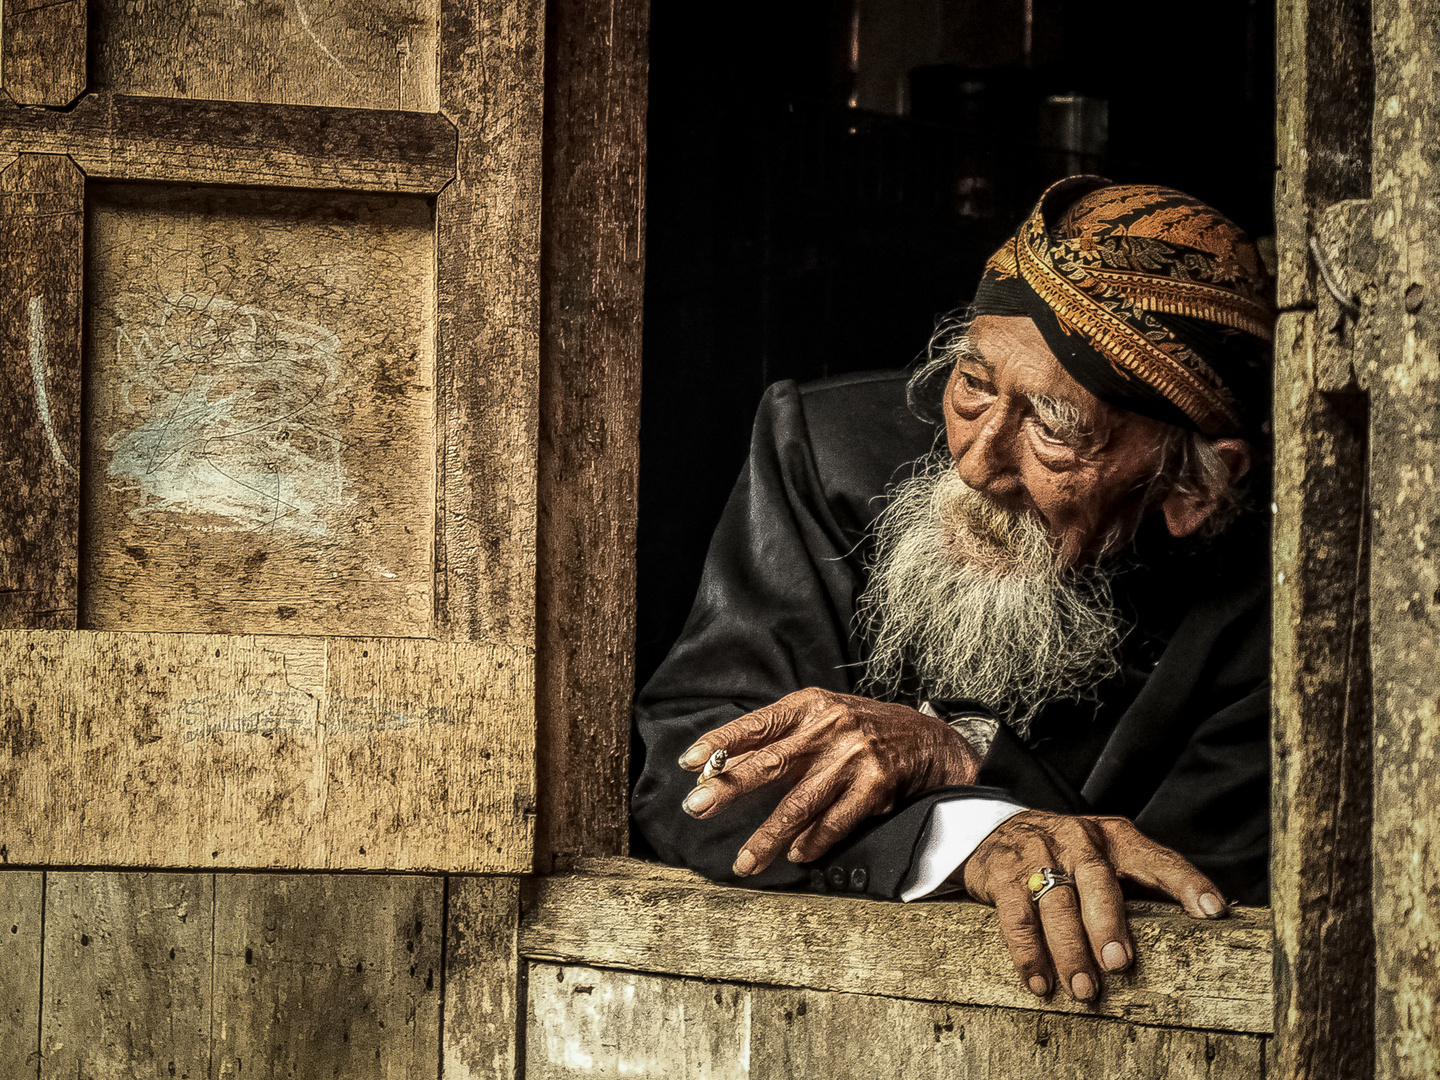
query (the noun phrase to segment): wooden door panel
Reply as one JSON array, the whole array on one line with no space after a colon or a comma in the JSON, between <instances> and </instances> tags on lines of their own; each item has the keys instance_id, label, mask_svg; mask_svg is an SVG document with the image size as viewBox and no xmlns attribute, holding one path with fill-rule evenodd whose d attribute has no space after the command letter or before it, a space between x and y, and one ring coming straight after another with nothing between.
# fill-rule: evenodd
<instances>
[{"instance_id":1,"label":"wooden door panel","mask_svg":"<svg viewBox=\"0 0 1440 1080\"><path fill-rule=\"evenodd\" d=\"M440 870L522 873L532 869L535 787L534 618L542 12L539 4L404 0L301 4L185 5L178 30L169 4L93 4L97 88L64 112L0 102L0 156L20 155L0 177L0 307L7 317L0 371L11 406L0 433L9 497L0 497L0 637L0 857L18 865ZM411 92L437 113L394 112ZM252 50L284 40L261 72ZM239 101L188 100L181 95L223 92ZM17 14L4 8L7 44Z\"/></svg>"},{"instance_id":2,"label":"wooden door panel","mask_svg":"<svg viewBox=\"0 0 1440 1080\"><path fill-rule=\"evenodd\" d=\"M96 185L89 200L86 516L82 624L85 628L288 634L351 634L429 637L432 622L435 444L433 210L424 198L168 190Z\"/></svg>"},{"instance_id":3,"label":"wooden door panel","mask_svg":"<svg viewBox=\"0 0 1440 1080\"><path fill-rule=\"evenodd\" d=\"M435 112L438 108L438 60L439 0L251 0L243 5L220 0L199 3L137 4L130 0L100 0L92 5L92 88L122 93L170 97Z\"/></svg>"},{"instance_id":4,"label":"wooden door panel","mask_svg":"<svg viewBox=\"0 0 1440 1080\"><path fill-rule=\"evenodd\" d=\"M7 859L11 864L424 870L527 871L532 840L531 765L520 749L534 736L529 658L498 646L389 639L309 639L222 635L7 631L0 634L0 664L5 748L0 753L0 808Z\"/></svg>"}]
</instances>

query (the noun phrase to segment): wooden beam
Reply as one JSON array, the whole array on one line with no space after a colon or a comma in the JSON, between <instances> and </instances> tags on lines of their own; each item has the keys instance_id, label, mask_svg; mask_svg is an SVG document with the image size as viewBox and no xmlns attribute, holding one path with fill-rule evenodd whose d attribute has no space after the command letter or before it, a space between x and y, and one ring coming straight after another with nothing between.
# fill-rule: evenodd
<instances>
[{"instance_id":1,"label":"wooden beam","mask_svg":"<svg viewBox=\"0 0 1440 1080\"><path fill-rule=\"evenodd\" d=\"M931 1001L1116 1017L1134 1022L1264 1034L1271 1029L1271 922L1264 909L1238 909L1227 921L1199 923L1169 905L1133 903L1128 907L1139 959L1131 972L1108 979L1102 997L1091 1007L1059 994L1042 1002L1024 988L1014 970L991 908L968 902L885 904L821 895L768 893L704 883L686 873L659 875L642 867L635 875L578 874L528 881L522 907L521 952L526 958L719 980L882 995Z\"/></svg>"},{"instance_id":2,"label":"wooden beam","mask_svg":"<svg viewBox=\"0 0 1440 1080\"><path fill-rule=\"evenodd\" d=\"M70 111L23 108L0 102L0 156L10 152L68 154L89 178L434 194L455 176L457 138L453 125L439 114L331 108L313 106L202 101L98 93L87 95Z\"/></svg>"},{"instance_id":3,"label":"wooden beam","mask_svg":"<svg viewBox=\"0 0 1440 1080\"><path fill-rule=\"evenodd\" d=\"M3 75L3 88L12 101L22 105L61 107L69 105L84 92L87 79L88 0L3 0L3 26L0 30L0 71Z\"/></svg>"},{"instance_id":4,"label":"wooden beam","mask_svg":"<svg viewBox=\"0 0 1440 1080\"><path fill-rule=\"evenodd\" d=\"M1366 497L1368 403L1348 354L1360 330L1341 313L1318 273L1309 242L1318 239L1329 271L1349 288L1358 286L1340 249L1326 242L1321 227L1331 210L1368 197L1372 85L1369 0L1281 0L1278 7L1277 251L1280 265L1274 408L1275 488L1272 692L1272 900L1276 931L1274 1072L1285 1080L1372 1076L1374 1057L1373 933L1371 926L1371 714L1367 591L1369 514Z\"/></svg>"},{"instance_id":5,"label":"wooden beam","mask_svg":"<svg viewBox=\"0 0 1440 1080\"><path fill-rule=\"evenodd\" d=\"M0 417L0 565L0 629L74 629L77 620L80 501L82 273L84 177L65 156L24 154L0 174L0 397L7 405Z\"/></svg>"},{"instance_id":6,"label":"wooden beam","mask_svg":"<svg viewBox=\"0 0 1440 1080\"><path fill-rule=\"evenodd\" d=\"M0 870L0 1060L17 1067L23 1064L29 1066L28 1075L34 1075L33 1064L39 1053L44 875L35 871Z\"/></svg>"},{"instance_id":7,"label":"wooden beam","mask_svg":"<svg viewBox=\"0 0 1440 1080\"><path fill-rule=\"evenodd\" d=\"M212 961L215 876L176 874L51 873L47 875L41 1078L116 1076L206 1077L210 1070Z\"/></svg>"},{"instance_id":8,"label":"wooden beam","mask_svg":"<svg viewBox=\"0 0 1440 1080\"><path fill-rule=\"evenodd\" d=\"M1376 1077L1380 1080L1419 1080L1440 1075L1440 1011L1437 1007L1437 954L1440 950L1440 883L1433 856L1440 844L1440 710L1436 690L1440 659L1440 378L1440 215L1436 211L1434 178L1440 171L1440 114L1434 97L1434 74L1440 66L1440 14L1432 0L1374 0L1375 107L1373 117L1372 205L1367 238L1376 253L1361 290L1371 332L1365 370L1371 397L1371 506L1370 644L1374 675L1374 880Z\"/></svg>"},{"instance_id":9,"label":"wooden beam","mask_svg":"<svg viewBox=\"0 0 1440 1080\"><path fill-rule=\"evenodd\" d=\"M648 0L553 0L548 4L541 291L541 356L537 584L537 768L539 789L547 793L537 819L537 870L547 872L581 857L624 854L628 849L628 768L634 648L635 556L643 273L643 230Z\"/></svg>"},{"instance_id":10,"label":"wooden beam","mask_svg":"<svg viewBox=\"0 0 1440 1080\"><path fill-rule=\"evenodd\" d=\"M441 107L459 131L457 178L436 200L438 308L437 460L439 500L436 546L436 634L442 638L503 642L534 657L535 468L538 422L540 203L543 84L543 0L447 0L441 11Z\"/></svg>"},{"instance_id":11,"label":"wooden beam","mask_svg":"<svg viewBox=\"0 0 1440 1080\"><path fill-rule=\"evenodd\" d=\"M1264 1037L1150 1026L1096 1017L930 1003L859 994L773 988L538 963L530 966L526 1080L611 1080L634 1075L729 1078L754 1076L823 1077L827 1080L873 1080L878 1077L944 1077L950 1080L1043 1077L1047 1080L1262 1080Z\"/></svg>"},{"instance_id":12,"label":"wooden beam","mask_svg":"<svg viewBox=\"0 0 1440 1080\"><path fill-rule=\"evenodd\" d=\"M518 878L453 876L448 879L448 913L445 961L443 1048L442 1075L449 1080L478 1080L483 1077L505 1078L525 1075L520 1026L523 1020L524 996L517 940L520 890Z\"/></svg>"}]
</instances>

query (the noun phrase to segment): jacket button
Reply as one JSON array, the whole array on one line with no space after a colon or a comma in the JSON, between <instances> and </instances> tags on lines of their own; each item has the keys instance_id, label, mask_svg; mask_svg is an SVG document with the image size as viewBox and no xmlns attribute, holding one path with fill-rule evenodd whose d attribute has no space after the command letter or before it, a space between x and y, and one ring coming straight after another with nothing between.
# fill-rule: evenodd
<instances>
[{"instance_id":1,"label":"jacket button","mask_svg":"<svg viewBox=\"0 0 1440 1080\"><path fill-rule=\"evenodd\" d=\"M862 868L857 868L851 871L849 883L851 892L864 892L868 884L868 873L866 869Z\"/></svg>"},{"instance_id":2,"label":"jacket button","mask_svg":"<svg viewBox=\"0 0 1440 1080\"><path fill-rule=\"evenodd\" d=\"M827 887L824 873L817 869L811 869L809 873L809 888L815 892L823 892L827 891Z\"/></svg>"},{"instance_id":3,"label":"jacket button","mask_svg":"<svg viewBox=\"0 0 1440 1080\"><path fill-rule=\"evenodd\" d=\"M847 883L847 873L843 868L836 866L831 866L827 872L827 882L831 889L835 891L845 891Z\"/></svg>"}]
</instances>

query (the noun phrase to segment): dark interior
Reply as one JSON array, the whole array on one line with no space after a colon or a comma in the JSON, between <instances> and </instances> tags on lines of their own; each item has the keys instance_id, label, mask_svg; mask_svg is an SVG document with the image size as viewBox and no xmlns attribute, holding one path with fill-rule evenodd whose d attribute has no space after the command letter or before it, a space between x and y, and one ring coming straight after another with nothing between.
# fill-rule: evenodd
<instances>
[{"instance_id":1,"label":"dark interior","mask_svg":"<svg viewBox=\"0 0 1440 1080\"><path fill-rule=\"evenodd\" d=\"M968 301L984 261L1029 209L1047 182L1078 171L1177 187L1210 202L1258 238L1274 233L1274 0L824 0L733 0L727 5L652 4L644 349L638 560L637 680L643 684L680 632L697 584L708 538L745 456L753 411L769 382L908 365L923 349L937 315Z\"/></svg>"}]
</instances>

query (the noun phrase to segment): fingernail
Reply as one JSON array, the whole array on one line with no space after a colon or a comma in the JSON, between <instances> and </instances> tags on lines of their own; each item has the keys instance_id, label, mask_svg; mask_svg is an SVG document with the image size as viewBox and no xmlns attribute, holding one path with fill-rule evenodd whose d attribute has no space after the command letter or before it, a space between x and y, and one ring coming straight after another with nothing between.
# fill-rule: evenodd
<instances>
[{"instance_id":1,"label":"fingernail","mask_svg":"<svg viewBox=\"0 0 1440 1080\"><path fill-rule=\"evenodd\" d=\"M1028 985L1033 994L1039 997L1047 996L1049 989L1048 981L1043 977L1039 975L1034 975L1028 981Z\"/></svg>"},{"instance_id":2,"label":"fingernail","mask_svg":"<svg viewBox=\"0 0 1440 1080\"><path fill-rule=\"evenodd\" d=\"M1074 976L1071 985L1072 991L1077 1000L1088 1001L1093 997L1095 992L1094 984L1089 975L1083 972Z\"/></svg>"},{"instance_id":3,"label":"fingernail","mask_svg":"<svg viewBox=\"0 0 1440 1080\"><path fill-rule=\"evenodd\" d=\"M1103 965L1108 971L1118 971L1125 967L1129 958L1122 944L1116 940L1108 943L1103 947L1101 957Z\"/></svg>"},{"instance_id":4,"label":"fingernail","mask_svg":"<svg viewBox=\"0 0 1440 1080\"><path fill-rule=\"evenodd\" d=\"M1209 917L1214 917L1225 911L1225 905L1215 894L1207 892L1200 897L1198 903L1203 912Z\"/></svg>"},{"instance_id":5,"label":"fingernail","mask_svg":"<svg viewBox=\"0 0 1440 1080\"><path fill-rule=\"evenodd\" d=\"M754 869L756 864L756 860L752 853L747 850L742 850L739 854L733 865L733 872L738 876L744 877L749 875Z\"/></svg>"},{"instance_id":6,"label":"fingernail","mask_svg":"<svg viewBox=\"0 0 1440 1080\"><path fill-rule=\"evenodd\" d=\"M798 847L792 847L787 854L787 861L798 864L807 861Z\"/></svg>"},{"instance_id":7,"label":"fingernail","mask_svg":"<svg viewBox=\"0 0 1440 1080\"><path fill-rule=\"evenodd\" d=\"M693 815L702 812L710 807L714 801L714 793L709 787L697 787L684 800L682 807L686 813Z\"/></svg>"},{"instance_id":8,"label":"fingernail","mask_svg":"<svg viewBox=\"0 0 1440 1080\"><path fill-rule=\"evenodd\" d=\"M683 767L697 767L703 765L708 759L711 753L702 743L695 743L679 758L679 764Z\"/></svg>"}]
</instances>

